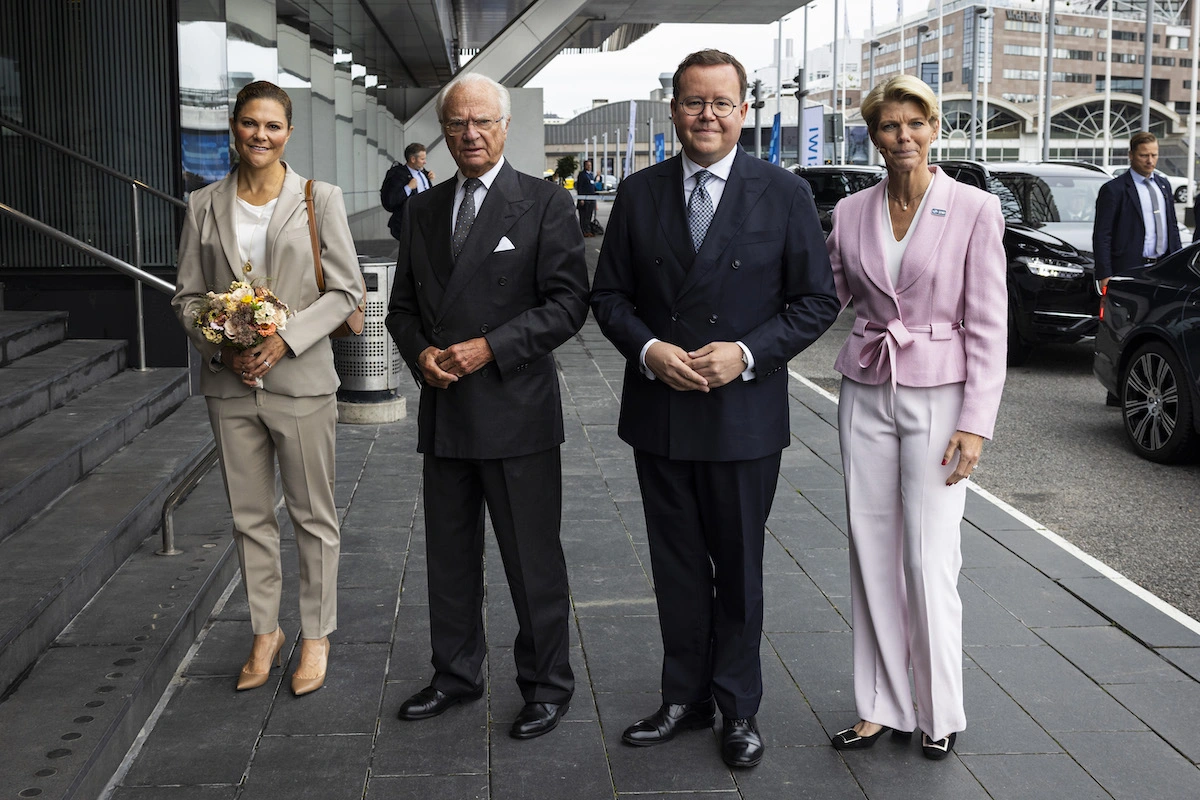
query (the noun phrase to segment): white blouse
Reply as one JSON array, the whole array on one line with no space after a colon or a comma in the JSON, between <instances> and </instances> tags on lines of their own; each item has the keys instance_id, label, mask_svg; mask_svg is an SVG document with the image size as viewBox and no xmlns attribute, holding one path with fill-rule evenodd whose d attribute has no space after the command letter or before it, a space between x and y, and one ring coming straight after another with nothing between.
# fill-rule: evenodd
<instances>
[{"instance_id":1,"label":"white blouse","mask_svg":"<svg viewBox=\"0 0 1200 800\"><path fill-rule=\"evenodd\" d=\"M886 234L883 238L886 267L894 289L899 275L901 263L909 242L924 211L927 199L930 193L927 189L922 198L911 223L903 238L899 240L895 238L889 210L887 193L885 190L882 206L882 216L884 229Z\"/></svg>"},{"instance_id":2,"label":"white blouse","mask_svg":"<svg viewBox=\"0 0 1200 800\"><path fill-rule=\"evenodd\" d=\"M251 281L257 278L265 278L266 244L267 229L278 200L278 197L261 206L255 206L238 197L237 202L237 222L236 227L239 256L244 262L243 266L244 280ZM250 270L244 269L248 265Z\"/></svg>"}]
</instances>

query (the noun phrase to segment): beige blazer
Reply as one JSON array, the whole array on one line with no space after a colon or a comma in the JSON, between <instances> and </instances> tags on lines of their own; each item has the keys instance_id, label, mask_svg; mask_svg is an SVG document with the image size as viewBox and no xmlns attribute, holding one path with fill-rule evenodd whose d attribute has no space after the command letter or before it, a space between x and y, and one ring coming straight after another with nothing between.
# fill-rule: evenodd
<instances>
[{"instance_id":1,"label":"beige blazer","mask_svg":"<svg viewBox=\"0 0 1200 800\"><path fill-rule=\"evenodd\" d=\"M239 254L236 236L236 169L223 180L191 193L180 242L176 291L171 305L207 365L201 371L201 392L208 397L238 397L253 391L230 370L213 360L219 348L205 340L193 322L207 291L226 291L235 279L265 283L294 313L280 335L290 348L290 356L271 368L263 380L265 390L289 396L313 396L334 393L339 385L328 335L348 317L361 298L362 280L340 188L330 184L314 182L314 198L326 292L318 297L304 197L305 180L286 165L285 180L267 230L266 263L247 273Z\"/></svg>"}]
</instances>

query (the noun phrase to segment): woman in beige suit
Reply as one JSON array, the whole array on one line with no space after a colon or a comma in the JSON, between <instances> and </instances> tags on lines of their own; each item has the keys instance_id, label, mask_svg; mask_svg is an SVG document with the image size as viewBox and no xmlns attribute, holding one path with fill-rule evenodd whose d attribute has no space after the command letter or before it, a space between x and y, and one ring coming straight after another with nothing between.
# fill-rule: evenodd
<instances>
[{"instance_id":1,"label":"woman in beige suit","mask_svg":"<svg viewBox=\"0 0 1200 800\"><path fill-rule=\"evenodd\" d=\"M334 500L334 486L337 377L328 335L349 316L359 299L361 279L341 192L335 185L313 183L326 292L317 289L304 195L306 181L280 160L292 131L290 98L279 86L260 80L240 90L230 123L240 163L224 180L192 192L181 237L177 286L172 306L203 358L200 387L205 394L233 517L234 533L250 607L254 641L236 686L241 691L266 684L272 663L279 666L286 637L278 622L282 578L278 529L274 508L276 459L282 480L284 499L295 530L300 561L301 655L291 683L294 694L306 694L323 686L329 650L328 634L336 629L336 591L339 551L339 525ZM285 328L244 351L207 342L193 322L209 291L224 292L237 280L266 285L293 313Z\"/></svg>"}]
</instances>

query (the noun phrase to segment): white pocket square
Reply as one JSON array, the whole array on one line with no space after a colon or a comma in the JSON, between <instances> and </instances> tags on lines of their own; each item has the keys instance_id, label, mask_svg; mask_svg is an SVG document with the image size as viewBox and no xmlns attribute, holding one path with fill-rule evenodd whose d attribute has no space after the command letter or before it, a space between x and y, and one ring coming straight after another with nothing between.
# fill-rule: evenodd
<instances>
[{"instance_id":1,"label":"white pocket square","mask_svg":"<svg viewBox=\"0 0 1200 800\"><path fill-rule=\"evenodd\" d=\"M493 252L502 252L516 249L513 243L509 240L507 236L503 236L495 248Z\"/></svg>"}]
</instances>

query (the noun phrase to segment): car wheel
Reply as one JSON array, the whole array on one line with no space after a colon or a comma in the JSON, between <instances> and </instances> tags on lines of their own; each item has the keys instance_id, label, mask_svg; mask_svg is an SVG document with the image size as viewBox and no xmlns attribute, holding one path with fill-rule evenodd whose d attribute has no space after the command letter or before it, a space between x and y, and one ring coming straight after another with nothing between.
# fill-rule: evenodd
<instances>
[{"instance_id":1,"label":"car wheel","mask_svg":"<svg viewBox=\"0 0 1200 800\"><path fill-rule=\"evenodd\" d=\"M1008 319L1007 354L1007 366L1020 366L1026 362L1033 348L1031 344L1022 338L1016 320L1014 309L1010 300Z\"/></svg>"},{"instance_id":2,"label":"car wheel","mask_svg":"<svg viewBox=\"0 0 1200 800\"><path fill-rule=\"evenodd\" d=\"M1174 193L1174 198L1176 203L1186 203L1188 199L1187 186L1180 186Z\"/></svg>"},{"instance_id":3,"label":"car wheel","mask_svg":"<svg viewBox=\"0 0 1200 800\"><path fill-rule=\"evenodd\" d=\"M1150 342L1139 347L1130 360L1121 380L1121 405L1125 431L1136 452L1144 458L1161 463L1177 462L1187 456L1193 441L1191 397L1182 366L1170 348L1162 342Z\"/></svg>"}]
</instances>

